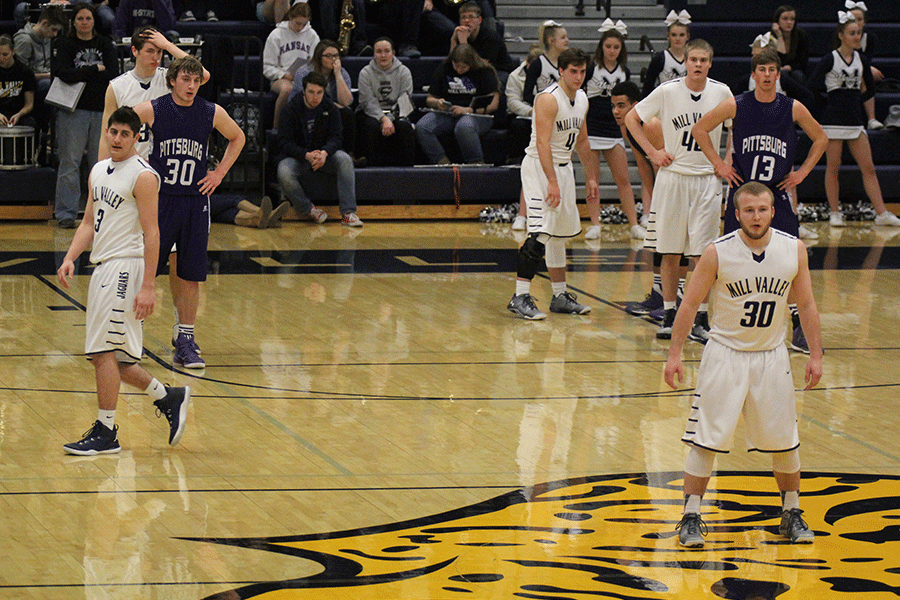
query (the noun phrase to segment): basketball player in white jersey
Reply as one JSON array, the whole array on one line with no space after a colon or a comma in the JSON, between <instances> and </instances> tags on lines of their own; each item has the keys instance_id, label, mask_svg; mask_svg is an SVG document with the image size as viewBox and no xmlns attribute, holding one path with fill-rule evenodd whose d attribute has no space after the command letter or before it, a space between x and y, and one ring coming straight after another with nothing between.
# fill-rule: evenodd
<instances>
[{"instance_id":1,"label":"basketball player in white jersey","mask_svg":"<svg viewBox=\"0 0 900 600\"><path fill-rule=\"evenodd\" d=\"M155 300L154 282L159 249L158 208L159 176L134 149L142 122L132 108L124 107L113 112L107 122L105 136L110 158L96 163L89 177L89 192L85 216L57 273L59 282L67 289L75 273L74 261L93 243L90 260L97 266L90 279L87 306L85 351L95 368L99 408L97 420L79 441L64 445L65 452L78 455L120 453L115 415L120 385L123 381L145 391L170 424L169 445L177 445L183 433L190 401L190 388L168 388L139 366L142 349L142 320L152 314Z\"/></svg>"},{"instance_id":2,"label":"basketball player in white jersey","mask_svg":"<svg viewBox=\"0 0 900 600\"><path fill-rule=\"evenodd\" d=\"M144 101L151 100L169 93L166 81L167 69L161 66L163 53L167 52L177 59L188 54L167 39L165 35L150 26L144 26L135 30L131 40L131 50L135 63L134 68L113 79L106 90L103 123L107 122L111 114L117 109L125 106L134 107ZM151 143L149 127L145 124L142 128L136 147L137 153L145 159L149 157ZM108 158L110 154L103 136L99 145L98 160ZM210 73L204 69L202 83L209 81Z\"/></svg>"},{"instance_id":3,"label":"basketball player in white jersey","mask_svg":"<svg viewBox=\"0 0 900 600\"><path fill-rule=\"evenodd\" d=\"M590 56L582 50L567 49L558 56L560 80L543 91L535 98L531 140L522 163L521 174L523 195L527 204L528 236L518 253L516 291L506 308L519 317L531 320L545 319L546 315L537 308L530 293L530 284L543 258L546 262L553 292L550 310L558 313L587 314L592 308L578 303L574 295L566 291L566 271L565 240L581 233L580 217L576 202L576 189L571 157L573 147L578 153L586 174L586 195L588 203L599 203L598 166L596 157L590 149L585 120L588 104L586 95L582 88Z\"/></svg>"},{"instance_id":4,"label":"basketball player in white jersey","mask_svg":"<svg viewBox=\"0 0 900 600\"><path fill-rule=\"evenodd\" d=\"M696 39L686 45L687 76L660 84L625 117L627 129L654 163L659 167L645 242L645 247L661 254L661 274L665 316L656 336L661 339L669 339L675 317L680 256L696 259L707 245L718 236L721 210L721 184L708 160L691 135L691 127L707 112L732 95L729 87L708 77L713 55L712 47L704 40ZM657 116L663 126L664 150L654 148L640 124L649 121ZM707 304L703 302L690 338L705 343L708 336ZM714 147L718 148L722 131L722 124L710 132Z\"/></svg>"},{"instance_id":5,"label":"basketball player in white jersey","mask_svg":"<svg viewBox=\"0 0 900 600\"><path fill-rule=\"evenodd\" d=\"M684 488L685 498L684 516L678 526L680 544L689 547L703 546L706 527L701 518L701 501L713 469L715 453L730 451L739 415L744 414L748 449L771 454L775 480L783 498L779 531L793 543L811 543L814 538L799 510L800 465L798 427L791 367L785 342L786 297L793 292L811 351L804 373L807 391L817 384L823 372L820 321L813 295L806 250L801 240L770 227L774 210L774 194L765 184L755 181L742 185L734 195L735 211L741 229L718 238L706 248L690 280L674 324L664 377L669 386L677 389L675 378L683 382L681 351L698 307L711 290L714 300L710 337L701 360L691 413L682 441L691 446L685 464Z\"/></svg>"}]
</instances>

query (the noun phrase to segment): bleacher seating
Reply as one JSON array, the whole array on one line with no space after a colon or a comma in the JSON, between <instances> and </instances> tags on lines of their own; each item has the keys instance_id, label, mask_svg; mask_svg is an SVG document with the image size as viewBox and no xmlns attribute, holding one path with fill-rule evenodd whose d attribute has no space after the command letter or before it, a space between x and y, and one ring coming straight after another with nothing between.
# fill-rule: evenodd
<instances>
[{"instance_id":1,"label":"bleacher seating","mask_svg":"<svg viewBox=\"0 0 900 600\"><path fill-rule=\"evenodd\" d=\"M758 0L741 4L737 11L732 0L708 0L703 4L690 4L688 8L694 23L732 21L739 20L745 22L770 22L776 9L786 3L782 0ZM811 22L835 23L837 10L844 10L843 2L822 2L818 0L792 0L789 4L796 9L799 24L804 27ZM874 2L869 5L872 10L871 18L872 22L895 23L900 22L900 2Z\"/></svg>"}]
</instances>

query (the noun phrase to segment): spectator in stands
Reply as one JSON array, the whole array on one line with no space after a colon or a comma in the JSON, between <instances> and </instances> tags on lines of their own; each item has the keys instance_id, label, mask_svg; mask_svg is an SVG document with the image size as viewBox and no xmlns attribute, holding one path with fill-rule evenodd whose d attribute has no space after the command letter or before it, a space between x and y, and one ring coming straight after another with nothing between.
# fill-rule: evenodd
<instances>
[{"instance_id":1,"label":"spectator in stands","mask_svg":"<svg viewBox=\"0 0 900 600\"><path fill-rule=\"evenodd\" d=\"M137 28L147 25L151 25L167 35L177 37L175 13L171 0L121 0L116 12L116 17L114 31L116 38L120 39L129 35Z\"/></svg>"},{"instance_id":2,"label":"spectator in stands","mask_svg":"<svg viewBox=\"0 0 900 600\"><path fill-rule=\"evenodd\" d=\"M809 55L808 37L805 31L796 24L796 11L791 5L782 5L777 8L774 14L772 28L772 33L776 40L776 48L782 63L782 72L802 84L806 84L806 73Z\"/></svg>"},{"instance_id":3,"label":"spectator in stands","mask_svg":"<svg viewBox=\"0 0 900 600\"><path fill-rule=\"evenodd\" d=\"M13 17L16 29L21 29L30 21L30 17L29 13L33 11L40 12L45 8L52 8L46 5L60 5L54 8L62 8L70 5L69 0L31 0L17 3L13 12Z\"/></svg>"},{"instance_id":4,"label":"spectator in stands","mask_svg":"<svg viewBox=\"0 0 900 600\"><path fill-rule=\"evenodd\" d=\"M846 0L845 6L854 17L862 32L858 49L867 58L871 61L874 56L874 52L877 42L877 38L875 34L865 31L865 27L867 15L867 8L864 2L854 2L854 0ZM868 120L867 125L867 129L875 130L883 128L883 124L875 118L875 102L873 96L864 102L864 107ZM874 66L870 66L873 75L873 79L876 84L884 79L883 73Z\"/></svg>"},{"instance_id":5,"label":"spectator in stands","mask_svg":"<svg viewBox=\"0 0 900 600\"><path fill-rule=\"evenodd\" d=\"M810 87L815 92L827 91L826 105L820 120L829 140L826 152L827 164L825 178L826 195L831 211L829 222L832 227L845 227L844 216L840 209L839 175L844 142L859 166L865 190L877 214L875 225L900 226L900 218L887 211L882 196L867 135L864 129L864 118L861 108L861 103L874 95L874 84L868 60L858 49L861 30L851 13L840 11L837 32L837 48L820 60L810 80Z\"/></svg>"},{"instance_id":6,"label":"spectator in stands","mask_svg":"<svg viewBox=\"0 0 900 600\"><path fill-rule=\"evenodd\" d=\"M290 207L289 202L282 202L277 208L273 209L271 199L267 196L262 197L259 207L241 196L233 194L213 194L209 196L210 212L210 220L214 222L262 229L280 227L279 223Z\"/></svg>"},{"instance_id":7,"label":"spectator in stands","mask_svg":"<svg viewBox=\"0 0 900 600\"><path fill-rule=\"evenodd\" d=\"M569 40L566 29L556 22L549 19L541 25L538 32L538 38L542 44L543 52L538 60L531 63L526 73L523 91L523 99L533 106L535 95L559 80L559 72L556 66L558 55L569 47Z\"/></svg>"},{"instance_id":8,"label":"spectator in stands","mask_svg":"<svg viewBox=\"0 0 900 600\"><path fill-rule=\"evenodd\" d=\"M310 8L308 4L298 2L291 7L283 19L269 35L265 44L263 56L263 74L270 82L270 90L277 95L274 111L274 127L278 127L280 114L289 97L297 70L307 64L320 40L319 36L310 25Z\"/></svg>"},{"instance_id":9,"label":"spectator in stands","mask_svg":"<svg viewBox=\"0 0 900 600\"><path fill-rule=\"evenodd\" d=\"M34 126L34 121L30 114L34 107L34 100L36 85L35 75L29 67L17 58L12 38L5 34L0 36L0 126Z\"/></svg>"},{"instance_id":10,"label":"spectator in stands","mask_svg":"<svg viewBox=\"0 0 900 600\"><path fill-rule=\"evenodd\" d=\"M343 142L342 149L353 157L355 166L364 166L355 159L356 126L353 108L353 94L351 90L351 81L349 73L342 67L339 49L336 43L330 40L321 40L315 48L311 61L297 71L289 99L303 92L302 81L307 74L314 71L322 75L326 81L325 95L338 109L341 117Z\"/></svg>"},{"instance_id":11,"label":"spectator in stands","mask_svg":"<svg viewBox=\"0 0 900 600\"><path fill-rule=\"evenodd\" d=\"M685 65L685 46L690 39L690 28L691 18L686 9L676 14L674 10L667 15L666 20L668 48L653 55L645 74L642 97L647 97L654 88L667 81L685 76L687 72Z\"/></svg>"},{"instance_id":12,"label":"spectator in stands","mask_svg":"<svg viewBox=\"0 0 900 600\"><path fill-rule=\"evenodd\" d=\"M459 23L459 12L458 3L451 0L425 0L422 11L420 41L428 55L448 55L450 39ZM497 31L497 24L493 7L488 0L477 0L478 5L482 12L483 18L482 26Z\"/></svg>"},{"instance_id":13,"label":"spectator in stands","mask_svg":"<svg viewBox=\"0 0 900 600\"><path fill-rule=\"evenodd\" d=\"M199 16L209 22L216 22L219 20L214 10L217 3L216 0L180 0L179 4L181 17L178 19L181 21L190 22L197 21Z\"/></svg>"},{"instance_id":14,"label":"spectator in stands","mask_svg":"<svg viewBox=\"0 0 900 600\"><path fill-rule=\"evenodd\" d=\"M505 90L507 103L507 111L511 117L508 129L508 140L510 162L518 163L524 155L525 149L530 141L531 123L533 108L533 102L527 102L524 98L526 71L530 64L542 54L542 48L541 44L536 43L531 45L524 61L509 76ZM524 231L524 221L522 225Z\"/></svg>"},{"instance_id":15,"label":"spectator in stands","mask_svg":"<svg viewBox=\"0 0 900 600\"><path fill-rule=\"evenodd\" d=\"M57 110L56 125L59 159L55 204L55 215L61 228L74 228L79 208L81 192L79 169L85 150L89 168L96 162L101 131L105 94L109 81L118 75L118 54L111 40L97 33L95 29L94 8L89 4L78 4L72 12L72 24L69 34L56 41L51 64L53 76L68 84L85 83L84 89L73 112Z\"/></svg>"},{"instance_id":16,"label":"spectator in stands","mask_svg":"<svg viewBox=\"0 0 900 600\"><path fill-rule=\"evenodd\" d=\"M16 55L23 62L33 71L37 81L38 96L42 99L51 84L50 67L52 53L51 46L52 40L57 37L64 27L65 23L62 13L58 8L49 7L42 9L38 22L34 24L28 23L14 35Z\"/></svg>"},{"instance_id":17,"label":"spectator in stands","mask_svg":"<svg viewBox=\"0 0 900 600\"><path fill-rule=\"evenodd\" d=\"M493 66L484 59L468 44L459 44L434 72L425 105L432 111L420 118L416 126L417 138L430 164L449 164L450 162L438 136L453 131L465 163L484 163L484 157L480 137L491 128L493 121L492 115L499 106L499 84L497 74Z\"/></svg>"},{"instance_id":18,"label":"spectator in stands","mask_svg":"<svg viewBox=\"0 0 900 600\"><path fill-rule=\"evenodd\" d=\"M285 196L294 207L299 216L322 224L328 215L313 204L304 189L324 179L327 184L336 186L343 225L359 228L363 223L356 214L355 172L352 158L341 149L341 122L339 114L332 102L324 97L327 83L323 75L312 71L303 78L303 93L295 96L285 106L276 139L277 165L277 176Z\"/></svg>"},{"instance_id":19,"label":"spectator in stands","mask_svg":"<svg viewBox=\"0 0 900 600\"><path fill-rule=\"evenodd\" d=\"M402 106L412 109L413 80L410 70L395 57L392 39L383 36L374 42L374 58L361 71L359 77L359 104L357 112L364 156L371 162L380 165L395 165L410 166L414 165L416 139L413 124L407 119L408 113Z\"/></svg>"},{"instance_id":20,"label":"spectator in stands","mask_svg":"<svg viewBox=\"0 0 900 600\"><path fill-rule=\"evenodd\" d=\"M590 147L597 157L598 167L601 154L609 168L618 191L621 207L629 222L631 238L644 239L646 230L638 223L633 192L628 171L628 162L621 130L612 113L611 91L616 84L630 80L630 72L627 67L627 51L625 44L626 26L621 20L616 23L607 18L600 28L601 36L586 75L586 86L589 106L586 118ZM592 224L586 233L586 239L599 239L601 232L599 221L599 205L588 205Z\"/></svg>"},{"instance_id":21,"label":"spectator in stands","mask_svg":"<svg viewBox=\"0 0 900 600\"><path fill-rule=\"evenodd\" d=\"M458 45L465 44L471 45L480 57L490 63L497 72L501 86L505 87L510 72L518 66L515 60L510 56L503 39L497 31L482 26L483 17L482 10L475 1L468 1L459 6L460 25L455 29L450 42L451 53Z\"/></svg>"}]
</instances>

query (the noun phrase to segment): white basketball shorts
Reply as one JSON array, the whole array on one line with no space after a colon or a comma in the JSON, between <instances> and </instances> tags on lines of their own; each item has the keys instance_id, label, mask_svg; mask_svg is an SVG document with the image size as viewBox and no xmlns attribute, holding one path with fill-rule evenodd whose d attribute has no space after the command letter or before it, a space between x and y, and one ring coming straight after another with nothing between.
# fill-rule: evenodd
<instances>
[{"instance_id":1,"label":"white basketball shorts","mask_svg":"<svg viewBox=\"0 0 900 600\"><path fill-rule=\"evenodd\" d=\"M135 319L134 302L143 282L144 258L120 258L106 261L97 266L90 279L87 308L85 353L89 355L112 351L116 351L118 362L139 362L142 352L142 321Z\"/></svg>"},{"instance_id":2,"label":"white basketball shorts","mask_svg":"<svg viewBox=\"0 0 900 600\"><path fill-rule=\"evenodd\" d=\"M682 254L686 256L700 256L708 245L719 236L722 200L722 186L719 178L714 175L685 175L661 168L655 183L652 206L649 215L645 247L661 254Z\"/></svg>"},{"instance_id":3,"label":"white basketball shorts","mask_svg":"<svg viewBox=\"0 0 900 600\"><path fill-rule=\"evenodd\" d=\"M561 195L560 205L552 209L545 203L548 181L541 168L539 159L527 156L523 160L521 170L522 189L527 208L528 233L544 233L556 237L574 237L581 233L580 217L577 206L574 172L571 162L561 165L556 163L554 167Z\"/></svg>"}]
</instances>

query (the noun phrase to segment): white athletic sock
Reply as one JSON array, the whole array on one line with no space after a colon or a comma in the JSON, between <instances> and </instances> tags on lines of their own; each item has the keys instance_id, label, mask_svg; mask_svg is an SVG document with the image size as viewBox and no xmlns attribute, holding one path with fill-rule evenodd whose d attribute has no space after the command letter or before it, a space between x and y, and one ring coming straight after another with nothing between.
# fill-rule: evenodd
<instances>
[{"instance_id":1,"label":"white athletic sock","mask_svg":"<svg viewBox=\"0 0 900 600\"><path fill-rule=\"evenodd\" d=\"M530 294L531 281L516 279L516 289L515 293L517 296L525 294Z\"/></svg>"},{"instance_id":2,"label":"white athletic sock","mask_svg":"<svg viewBox=\"0 0 900 600\"><path fill-rule=\"evenodd\" d=\"M145 390L148 395L155 400L160 400L164 398L167 394L166 390L163 384L154 377L151 382Z\"/></svg>"},{"instance_id":3,"label":"white athletic sock","mask_svg":"<svg viewBox=\"0 0 900 600\"><path fill-rule=\"evenodd\" d=\"M566 282L564 281L562 282L551 282L551 286L554 297L562 294L566 292Z\"/></svg>"},{"instance_id":4,"label":"white athletic sock","mask_svg":"<svg viewBox=\"0 0 900 600\"><path fill-rule=\"evenodd\" d=\"M698 312L708 312L708 303L701 303L699 306Z\"/></svg>"},{"instance_id":5,"label":"white athletic sock","mask_svg":"<svg viewBox=\"0 0 900 600\"><path fill-rule=\"evenodd\" d=\"M110 430L113 430L115 425L115 410L108 410L98 409L98 421L99 421Z\"/></svg>"},{"instance_id":6,"label":"white athletic sock","mask_svg":"<svg viewBox=\"0 0 900 600\"><path fill-rule=\"evenodd\" d=\"M700 514L701 499L701 495L685 495L685 499L684 514Z\"/></svg>"},{"instance_id":7,"label":"white athletic sock","mask_svg":"<svg viewBox=\"0 0 900 600\"><path fill-rule=\"evenodd\" d=\"M799 509L799 491L788 491L783 493L783 511L786 511L794 509Z\"/></svg>"},{"instance_id":8,"label":"white athletic sock","mask_svg":"<svg viewBox=\"0 0 900 600\"><path fill-rule=\"evenodd\" d=\"M675 309L676 307L676 301L664 301L664 309L666 310Z\"/></svg>"},{"instance_id":9,"label":"white athletic sock","mask_svg":"<svg viewBox=\"0 0 900 600\"><path fill-rule=\"evenodd\" d=\"M194 336L194 325L187 325L179 323L179 335L184 335L192 337Z\"/></svg>"},{"instance_id":10,"label":"white athletic sock","mask_svg":"<svg viewBox=\"0 0 900 600\"><path fill-rule=\"evenodd\" d=\"M683 297L684 293L685 279L680 277L678 287L678 295Z\"/></svg>"}]
</instances>

